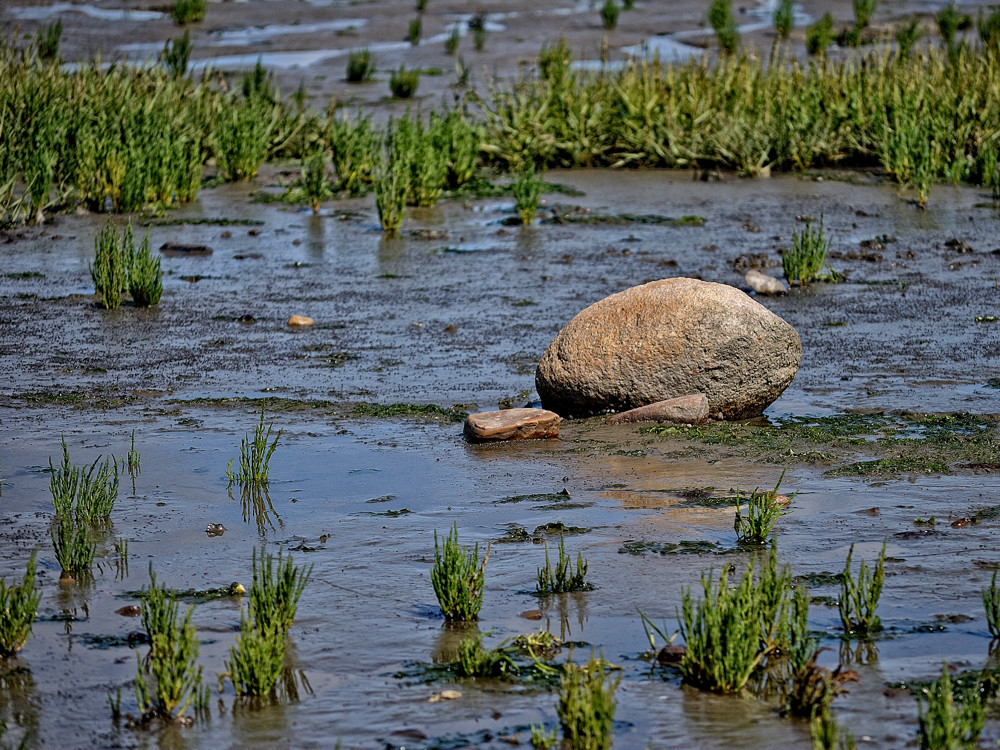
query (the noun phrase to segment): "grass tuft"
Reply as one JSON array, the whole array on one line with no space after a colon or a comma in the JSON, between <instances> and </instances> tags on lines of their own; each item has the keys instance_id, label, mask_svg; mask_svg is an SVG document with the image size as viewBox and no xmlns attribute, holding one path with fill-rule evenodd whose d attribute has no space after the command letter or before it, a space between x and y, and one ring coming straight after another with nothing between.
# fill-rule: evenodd
<instances>
[{"instance_id":1,"label":"grass tuft","mask_svg":"<svg viewBox=\"0 0 1000 750\"><path fill-rule=\"evenodd\" d=\"M489 558L490 550L489 545L481 562L478 556L478 544L470 551L458 545L457 521L441 545L435 532L435 563L430 572L432 585L442 613L446 620L464 622L476 621L482 604L485 578L485 567Z\"/></svg>"},{"instance_id":2,"label":"grass tuft","mask_svg":"<svg viewBox=\"0 0 1000 750\"><path fill-rule=\"evenodd\" d=\"M812 229L811 219L807 219L802 233L793 232L793 248L785 251L782 257L784 275L790 284L805 286L819 279L832 241L825 235L823 217L821 216L818 229Z\"/></svg>"},{"instance_id":3,"label":"grass tuft","mask_svg":"<svg viewBox=\"0 0 1000 750\"><path fill-rule=\"evenodd\" d=\"M560 534L558 563L553 570L550 563L547 542L545 546L545 566L537 570L537 578L536 591L539 595L543 595L583 590L591 588L585 581L588 568L588 564L580 552L578 554L575 571L571 560L565 551L564 535Z\"/></svg>"},{"instance_id":4,"label":"grass tuft","mask_svg":"<svg viewBox=\"0 0 1000 750\"><path fill-rule=\"evenodd\" d=\"M272 442L273 423L269 423L265 429L264 422L265 414L262 408L259 422L255 429L252 438L248 433L241 442L240 469L235 475L232 471L232 458L227 469L227 474L229 481L229 488L238 483L241 487L253 486L262 486L267 484L269 480L269 463L284 429L279 429Z\"/></svg>"},{"instance_id":5,"label":"grass tuft","mask_svg":"<svg viewBox=\"0 0 1000 750\"><path fill-rule=\"evenodd\" d=\"M620 674L612 679L608 673L614 668L602 659L592 655L586 665L577 665L570 661L565 664L560 683L557 712L565 743L575 750L610 750L612 743L614 718L616 706L614 694L621 680Z\"/></svg>"},{"instance_id":6,"label":"grass tuft","mask_svg":"<svg viewBox=\"0 0 1000 750\"><path fill-rule=\"evenodd\" d=\"M20 584L8 584L0 578L0 658L8 658L23 648L30 634L40 598L40 593L36 587L36 551L32 551L27 563L25 573Z\"/></svg>"},{"instance_id":7,"label":"grass tuft","mask_svg":"<svg viewBox=\"0 0 1000 750\"><path fill-rule=\"evenodd\" d=\"M850 549L841 581L841 593L838 605L842 626L846 634L865 634L877 632L882 628L881 620L876 612L884 583L884 566L886 551L886 543L884 541L874 569L870 569L865 561L861 561L857 578L852 575L851 566L854 544Z\"/></svg>"},{"instance_id":8,"label":"grass tuft","mask_svg":"<svg viewBox=\"0 0 1000 750\"><path fill-rule=\"evenodd\" d=\"M170 10L170 14L177 25L185 25L203 20L207 10L207 0L175 0Z\"/></svg>"},{"instance_id":9,"label":"grass tuft","mask_svg":"<svg viewBox=\"0 0 1000 750\"><path fill-rule=\"evenodd\" d=\"M363 48L358 50L353 50L349 52L346 73L346 80L351 83L361 83L369 81L373 79L376 69L376 61L369 48Z\"/></svg>"},{"instance_id":10,"label":"grass tuft","mask_svg":"<svg viewBox=\"0 0 1000 750\"><path fill-rule=\"evenodd\" d=\"M941 678L921 690L917 697L919 721L919 739L922 750L953 750L978 747L978 739L985 724L985 710L979 690L974 688L954 690L949 674L948 664L943 663Z\"/></svg>"},{"instance_id":11,"label":"grass tuft","mask_svg":"<svg viewBox=\"0 0 1000 750\"><path fill-rule=\"evenodd\" d=\"M738 543L748 545L760 545L765 543L778 519L789 512L778 499L778 490L785 474L784 470L773 490L761 491L757 488L746 498L747 508L747 516L742 515L742 499L738 487L736 493L734 530L736 531Z\"/></svg>"}]
</instances>

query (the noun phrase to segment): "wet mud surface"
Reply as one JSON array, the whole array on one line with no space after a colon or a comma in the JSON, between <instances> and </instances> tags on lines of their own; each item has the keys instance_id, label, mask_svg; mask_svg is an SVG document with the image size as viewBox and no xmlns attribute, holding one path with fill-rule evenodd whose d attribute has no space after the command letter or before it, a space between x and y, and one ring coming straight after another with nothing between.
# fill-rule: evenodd
<instances>
[{"instance_id":1,"label":"wet mud surface","mask_svg":"<svg viewBox=\"0 0 1000 750\"><path fill-rule=\"evenodd\" d=\"M986 664L991 648L979 595L996 566L997 324L981 321L997 313L996 210L975 190L936 188L929 211L919 213L891 187L802 178L700 182L683 173L561 172L548 178L583 194L545 196L562 221L505 227L512 208L504 199L470 200L410 214L398 239L383 239L368 201L330 203L318 218L285 205L254 203L244 187L205 190L198 203L151 226L151 243L208 244L210 255L164 254L165 290L159 309L104 311L93 296L86 266L103 217L67 217L5 235L2 273L0 574L18 576L30 548L39 547L44 595L34 633L23 653L4 667L4 710L12 734L38 746L325 746L336 736L348 747L501 747L533 723L556 725L553 693L488 682L427 683L408 674L446 652L455 635L441 624L429 580L434 535L457 521L462 543L488 544L556 522L590 531L566 537L569 553L584 552L595 590L540 599L532 593L545 550L533 541L494 544L480 625L489 645L542 626L623 666L615 744L624 747L808 746L808 727L758 700L713 697L681 686L677 673L639 659L646 645L637 609L672 630L680 596L705 570L746 566L755 553L737 550L730 506L696 499L772 484L787 467L783 488L799 492L777 531L779 553L797 576L813 576L811 626L825 634L826 663L849 662L863 680L834 705L846 726L878 747L904 746L916 737L916 701L888 684L933 677L944 658L966 669ZM461 440L461 413L533 402L533 365L561 325L587 304L625 287L674 274L739 285L748 256L770 265L805 217L821 215L833 237L831 265L848 279L759 300L793 324L803 338L803 365L793 384L759 422L649 432L641 425L606 426L601 419L565 422L560 439L474 447ZM316 565L295 622L289 663L309 680L295 700L256 710L238 707L228 687L206 721L149 731L114 727L105 695L122 687L123 710L134 712L134 619L115 614L148 579L147 565L176 589L219 587L248 579L252 549L262 547ZM49 540L48 462L65 434L75 463L126 453L133 428L143 464L133 490L126 478L93 584L61 585ZM839 572L851 543L857 558L873 559L887 537L889 560L881 613L888 630L871 645L840 641L831 574ZM227 492L225 470L260 405L285 432L271 466L270 505L249 506ZM837 469L903 453L903 439L935 428L904 411L978 414L944 432L977 435L975 445L925 444L920 455L938 464L858 476ZM220 672L239 624L240 600L222 599L195 607L207 678ZM129 539L128 575L115 569L113 543ZM888 236L878 259L859 256L862 241ZM460 700L427 702L445 686L462 691ZM314 318L311 329L285 325L293 312ZM701 216L702 225L654 219ZM819 439L800 426L814 422L826 430ZM382 417L370 405L404 404ZM213 522L227 529L220 537L205 534ZM541 622L519 615L540 608Z\"/></svg>"},{"instance_id":2,"label":"wet mud surface","mask_svg":"<svg viewBox=\"0 0 1000 750\"><path fill-rule=\"evenodd\" d=\"M510 225L512 200L467 198L408 213L400 238L383 239L371 198L326 203L320 215L253 197L257 191L278 195L294 173L271 167L252 185L205 189L196 203L150 222L151 247L172 243L209 246L211 254L163 253L165 295L157 309L101 309L86 269L104 216L67 216L0 235L0 577L19 578L30 550L38 547L43 596L33 634L22 654L0 666L0 716L9 726L2 743L44 747L252 747L443 748L528 746L530 723L556 727L554 693L488 681L429 683L408 675L452 650L456 634L441 623L429 578L435 534L457 523L462 544L493 543L480 626L488 646L544 626L576 645L574 660L596 649L623 668L615 733L616 747L810 747L808 727L759 700L713 696L682 686L675 670L650 667L638 609L672 633L682 590L729 564L741 573L757 553L737 549L731 507L711 499L777 482L796 496L776 532L780 559L811 586L810 627L824 634L822 664L846 663L862 677L833 707L864 748L915 745L917 702L896 684L937 676L944 659L964 670L995 662L979 595L999 563L996 416L1000 411L1000 214L982 191L935 186L927 212L868 174L701 181L695 173L580 171L547 173L564 190L547 194L543 220L528 229ZM471 446L460 439L463 412L533 403L533 368L552 337L580 309L610 294L653 279L684 275L741 286L748 266L780 276L780 253L808 217L821 217L833 239L831 266L846 279L757 300L795 326L803 341L802 369L761 421L691 430L567 421L558 440ZM113 724L106 696L122 688L122 711L135 713L136 619L116 614L148 580L148 566L177 590L215 588L248 581L254 547L316 566L299 606L287 665L303 677L296 699L256 709L236 705L229 686L195 724L136 730ZM403 40L409 16L381 2L362 6L310 3L214 3L193 38L196 58L270 51L336 50L340 54L309 68L276 68L284 92L304 81L315 103L330 96L386 114L404 105L384 101L388 72L402 62L445 70L420 83L428 107L454 91L442 40L380 49L379 80L353 89L342 83L346 49ZM133 486L126 476L92 583L61 585L48 534L51 519L48 465L64 435L75 464L127 453L133 429L143 463ZM562 32L584 58L600 56L598 11L567 3L565 22L512 3L480 54L465 48L465 63L506 76ZM870 644L841 640L831 574L841 572L848 549L871 562L886 538L889 562L880 612L887 630ZM63 49L70 60L135 42L156 53L176 30L168 21L110 20L66 11ZM272 461L268 504L246 504L228 492L225 468L262 407L284 434ZM567 551L587 557L594 590L539 599L533 593L545 524L590 530L566 536ZM213 684L234 642L244 601L224 598L195 605L205 678ZM684 2L623 19L609 38L612 59L661 30L678 36L698 30L704 3ZM470 7L431 0L423 34L431 40ZM277 34L268 24L334 24L355 12L365 25ZM3 23L21 23L27 34L46 20L12 13L19 1L0 8ZM929 11L938 5L884 2L881 14ZM129 540L129 570L117 569L113 545L119 537ZM459 700L429 702L444 687L462 691ZM289 328L292 313L314 318L310 328ZM983 742L1000 738L1000 723L989 719ZM941 424L921 414L972 414ZM847 2L831 4L841 21L851 18ZM806 15L826 11L816 3L802 3ZM871 472L849 468L885 460Z\"/></svg>"}]
</instances>

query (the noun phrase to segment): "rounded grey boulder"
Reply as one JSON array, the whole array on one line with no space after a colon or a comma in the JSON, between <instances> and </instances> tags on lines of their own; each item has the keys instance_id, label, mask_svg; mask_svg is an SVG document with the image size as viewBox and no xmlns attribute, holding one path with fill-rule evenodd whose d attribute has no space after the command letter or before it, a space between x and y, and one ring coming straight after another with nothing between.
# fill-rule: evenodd
<instances>
[{"instance_id":1,"label":"rounded grey boulder","mask_svg":"<svg viewBox=\"0 0 1000 750\"><path fill-rule=\"evenodd\" d=\"M677 397L701 393L708 398L710 415L734 420L758 415L784 391L796 374L801 357L801 344L798 334L788 323L735 287L687 278L674 278L647 283L607 297L578 313L558 334L543 355L536 370L536 388L544 407L568 418L626 410Z\"/></svg>"}]
</instances>

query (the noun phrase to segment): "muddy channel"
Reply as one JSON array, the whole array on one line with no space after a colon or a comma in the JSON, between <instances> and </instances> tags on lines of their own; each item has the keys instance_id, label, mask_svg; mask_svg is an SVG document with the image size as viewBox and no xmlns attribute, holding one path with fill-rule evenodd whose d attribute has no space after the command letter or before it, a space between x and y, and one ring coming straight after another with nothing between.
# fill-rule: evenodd
<instances>
[{"instance_id":1,"label":"muddy channel","mask_svg":"<svg viewBox=\"0 0 1000 750\"><path fill-rule=\"evenodd\" d=\"M43 596L32 636L23 652L0 667L0 715L9 725L3 742L38 747L262 747L435 748L529 746L529 725L557 726L553 690L498 681L429 680L423 668L451 654L457 634L441 620L429 579L435 536L456 522L463 544L492 545L480 624L488 645L544 627L573 644L573 659L597 650L622 669L615 728L615 747L810 747L808 723L782 717L766 699L714 696L683 686L678 671L650 664L639 610L672 632L681 595L706 571L744 570L757 553L736 548L732 507L691 501L700 495L772 485L786 468L783 489L798 492L775 534L781 560L813 583L810 627L823 634L823 664L849 664L862 678L833 708L863 747L907 747L916 743L917 703L904 684L935 677L944 659L962 671L994 660L980 597L999 561L996 416L1000 409L998 209L979 190L936 187L926 212L867 174L700 181L690 173L553 171L542 220L527 228L504 224L514 211L510 199L472 199L409 213L399 238L384 239L370 198L326 204L319 215L254 198L255 191L280 192L278 169L251 185L205 189L196 203L150 223L151 243L207 244L213 253L194 257L164 255L165 291L158 308L103 310L96 301L87 268L103 217L68 216L3 235L0 288L0 576L19 578L30 550L38 548ZM601 418L566 422L556 440L473 446L460 438L463 413L534 402L533 367L551 338L581 308L609 294L652 279L684 275L740 286L749 256L778 275L779 252L807 216L821 216L833 240L831 264L846 279L758 300L790 322L803 337L802 367L787 392L754 423L654 434L637 425L606 426ZM236 703L229 683L193 725L132 729L112 721L107 694L122 690L122 712L135 714L136 619L116 614L148 580L148 568L179 591L247 583L255 547L315 566L294 623L287 665L297 678L295 695L254 710ZM76 464L127 453L133 430L142 473L124 481L92 582L61 585L50 539L49 457L58 462L62 435ZM868 644L841 640L832 579L855 544L855 558L874 559L885 538L889 560L880 613L887 629ZM226 467L261 408L284 433L271 463L270 504L248 505L227 491ZM565 547L586 557L594 590L540 598L532 592L553 522L576 528ZM243 600L228 598L195 605L204 676L213 685L238 631ZM812 442L785 430L795 424L839 425L860 422L853 439ZM868 475L849 468L913 450L906 437L923 439L913 463ZM944 432L973 442L957 449L914 414L960 414ZM128 570L116 563L114 542L128 539ZM316 320L305 330L286 325L293 312ZM1000 723L991 717L983 737L1000 738ZM503 542L512 529L525 529L528 541ZM455 700L430 701L445 688L461 691ZM754 430L778 437L766 443L749 437ZM209 523L223 524L225 534L209 537Z\"/></svg>"}]
</instances>

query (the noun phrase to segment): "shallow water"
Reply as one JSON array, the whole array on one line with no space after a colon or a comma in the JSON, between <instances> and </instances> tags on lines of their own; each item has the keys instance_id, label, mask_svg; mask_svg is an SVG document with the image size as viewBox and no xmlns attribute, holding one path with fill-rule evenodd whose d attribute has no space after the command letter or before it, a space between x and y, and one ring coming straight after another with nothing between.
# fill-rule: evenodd
<instances>
[{"instance_id":1,"label":"shallow water","mask_svg":"<svg viewBox=\"0 0 1000 750\"><path fill-rule=\"evenodd\" d=\"M687 487L771 487L783 468L592 420L566 422L559 440L476 447L463 442L458 422L350 418L354 401L460 404L471 410L533 401L533 365L559 327L583 307L615 291L654 278L683 274L738 285L737 256L763 251L774 262L802 216L823 214L837 253L848 254L865 238L892 234L881 261L833 259L850 280L760 301L794 324L803 339L802 370L767 416L831 414L859 408L999 412L1000 392L987 383L1000 365L999 328L973 319L997 311L996 213L975 190L935 188L928 212L918 212L891 187L794 178L700 182L687 173L575 171L547 175L585 194L545 196L573 216L703 216L704 227L649 223L504 225L510 202L492 199L411 212L399 239L383 239L369 198L326 205L321 217L279 204L251 203L244 186L217 187L151 230L152 247L171 241L209 244L211 256L163 258L166 291L158 309L105 311L95 305L86 266L104 217L58 217L53 225L12 235L2 255L0 352L0 575L11 581L36 545L44 572L39 620L24 652L4 668L0 705L12 738L40 747L314 747L342 738L344 747L506 747L501 732L526 737L529 723L556 724L554 694L489 683L426 684L393 676L447 652L455 637L439 618L428 576L435 534L457 523L462 542L484 547L516 523L530 531L553 520L592 531L565 539L569 553L584 552L596 590L539 600L531 591L545 551L533 543L493 544L480 626L489 646L542 625L578 644L573 659L596 649L623 668L615 737L616 747L809 747L808 729L757 700L703 695L638 658L646 644L637 609L672 631L682 589L731 563L741 572L752 554L631 555L619 551L626 542L705 541L733 549L732 510L689 507L676 494ZM825 477L825 465L789 460L783 488L800 491L777 533L779 553L796 575L839 572L851 543L857 559L872 560L888 536L887 583L880 610L888 631L869 653L852 653L838 638L836 608L814 604L809 624L826 635L824 663L848 662L863 681L834 704L843 723L874 747L903 747L916 739L916 701L886 684L936 676L943 658L962 668L982 667L991 655L979 594L996 564L996 519L954 529L949 522L995 504L995 474L917 475L875 480ZM294 627L289 662L309 679L297 700L259 710L234 708L231 687L193 727L138 731L112 724L105 694L122 687L123 710L134 713L134 648L99 648L94 636L125 636L139 624L115 613L147 579L150 562L161 580L181 590L248 582L252 549L260 546L315 566ZM64 434L75 464L126 451L133 428L143 464L133 491L126 477L93 584L61 586L49 540L48 465ZM256 419L253 404L201 405L196 397L302 398L304 408L268 414L285 432L271 465L270 507L262 517L226 492L225 466ZM240 601L222 600L195 607L206 679L215 683L239 625ZM117 577L110 545L120 536L129 540L129 574ZM292 330L284 324L292 312L314 317L312 329ZM463 692L456 701L427 702L443 686ZM914 518L938 517L933 533L915 534ZM528 496L567 490L566 506ZM943 243L957 237L974 250L957 256ZM208 523L223 523L223 536L207 537ZM541 623L519 616L540 606ZM837 596L829 585L812 590L815 596Z\"/></svg>"}]
</instances>

